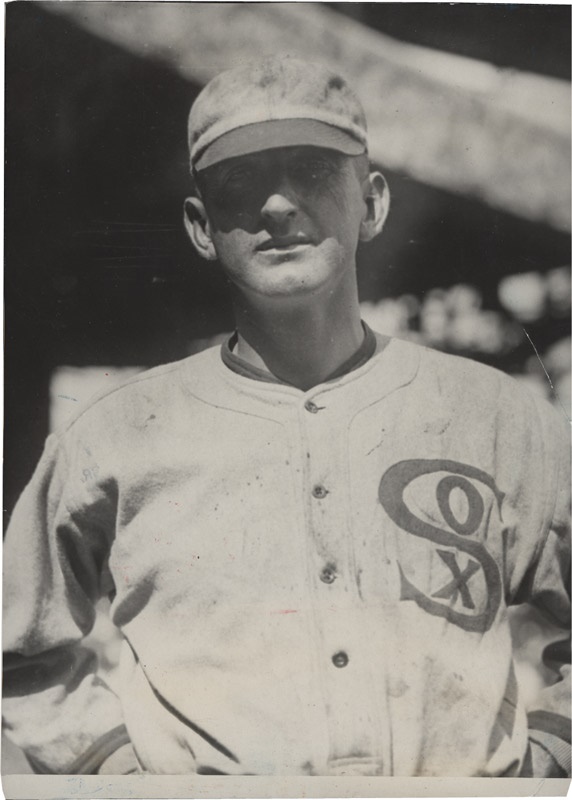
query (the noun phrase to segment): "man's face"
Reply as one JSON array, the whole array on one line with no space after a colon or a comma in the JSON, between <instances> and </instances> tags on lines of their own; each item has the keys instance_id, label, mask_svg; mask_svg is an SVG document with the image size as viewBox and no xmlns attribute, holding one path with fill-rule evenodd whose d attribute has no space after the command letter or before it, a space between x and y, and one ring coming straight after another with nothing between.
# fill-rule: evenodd
<instances>
[{"instance_id":1,"label":"man's face","mask_svg":"<svg viewBox=\"0 0 572 800\"><path fill-rule=\"evenodd\" d=\"M230 280L241 290L250 294L278 297L294 296L333 287L344 275L353 274L361 221L366 213L364 191L351 158L334 151L313 147L289 147L268 150L223 161L200 173L199 182L212 240L218 257Z\"/></svg>"}]
</instances>

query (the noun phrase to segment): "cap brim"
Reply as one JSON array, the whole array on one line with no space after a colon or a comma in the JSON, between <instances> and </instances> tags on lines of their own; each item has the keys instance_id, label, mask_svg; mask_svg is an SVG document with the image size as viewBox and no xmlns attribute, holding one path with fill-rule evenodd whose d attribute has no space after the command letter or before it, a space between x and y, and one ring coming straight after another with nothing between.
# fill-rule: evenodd
<instances>
[{"instance_id":1,"label":"cap brim","mask_svg":"<svg viewBox=\"0 0 572 800\"><path fill-rule=\"evenodd\" d=\"M271 120L249 124L225 133L213 142L198 157L193 165L195 170L201 170L227 159L269 149L296 146L312 146L335 150L347 155L359 155L366 152L366 146L344 130L314 119L297 118L282 120Z\"/></svg>"}]
</instances>

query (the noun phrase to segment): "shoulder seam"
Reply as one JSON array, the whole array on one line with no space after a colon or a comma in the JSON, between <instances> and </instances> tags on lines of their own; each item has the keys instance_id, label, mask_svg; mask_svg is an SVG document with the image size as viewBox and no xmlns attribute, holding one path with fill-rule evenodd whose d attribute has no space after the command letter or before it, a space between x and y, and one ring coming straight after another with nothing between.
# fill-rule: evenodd
<instances>
[{"instance_id":1,"label":"shoulder seam","mask_svg":"<svg viewBox=\"0 0 572 800\"><path fill-rule=\"evenodd\" d=\"M100 402L118 392L138 383L180 370L181 366L188 359L182 359L172 364L162 365L142 371L141 373L133 376L128 380L115 386L111 387L106 391L98 394L89 400L83 408L68 423L55 433L60 438L66 434L85 414Z\"/></svg>"}]
</instances>

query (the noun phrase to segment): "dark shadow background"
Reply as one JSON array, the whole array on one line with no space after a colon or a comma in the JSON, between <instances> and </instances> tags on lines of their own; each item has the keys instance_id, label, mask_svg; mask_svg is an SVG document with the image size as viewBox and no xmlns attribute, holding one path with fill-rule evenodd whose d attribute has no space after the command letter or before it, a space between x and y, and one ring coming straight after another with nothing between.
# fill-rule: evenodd
<instances>
[{"instance_id":1,"label":"dark shadow background","mask_svg":"<svg viewBox=\"0 0 572 800\"><path fill-rule=\"evenodd\" d=\"M185 133L187 112L199 89L159 62L136 57L95 37L30 1L6 5L5 354L5 442L4 511L8 514L32 472L48 431L48 392L51 370L60 365L149 366L187 356L196 341L233 328L225 284L216 267L197 258L182 228L182 201L188 191ZM497 286L503 275L536 270L542 273L570 262L569 236L385 170L392 192L392 211L383 236L361 251L359 273L362 298L375 301L409 292L420 298L433 287L468 283L480 288L485 308L498 309ZM570 6L335 3L335 9L396 38L542 74L570 80ZM569 334L569 317L539 319L528 328L539 350ZM508 353L489 354L485 360L511 372L531 354L526 342Z\"/></svg>"}]
</instances>

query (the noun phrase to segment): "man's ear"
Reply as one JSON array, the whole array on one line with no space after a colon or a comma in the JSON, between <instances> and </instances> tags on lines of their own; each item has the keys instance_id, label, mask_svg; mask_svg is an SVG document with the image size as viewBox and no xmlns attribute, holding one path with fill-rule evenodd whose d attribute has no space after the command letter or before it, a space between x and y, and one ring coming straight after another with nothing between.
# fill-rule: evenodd
<instances>
[{"instance_id":1,"label":"man's ear","mask_svg":"<svg viewBox=\"0 0 572 800\"><path fill-rule=\"evenodd\" d=\"M366 215L361 223L359 237L361 241L369 241L381 232L389 211L390 201L390 197L389 188L385 179L380 172L372 172L364 182L363 186L364 194L364 198L367 210Z\"/></svg>"},{"instance_id":2,"label":"man's ear","mask_svg":"<svg viewBox=\"0 0 572 800\"><path fill-rule=\"evenodd\" d=\"M184 207L184 222L187 233L199 255L208 260L216 260L217 256L212 239L210 227L203 202L198 197L190 197L185 200Z\"/></svg>"}]
</instances>

